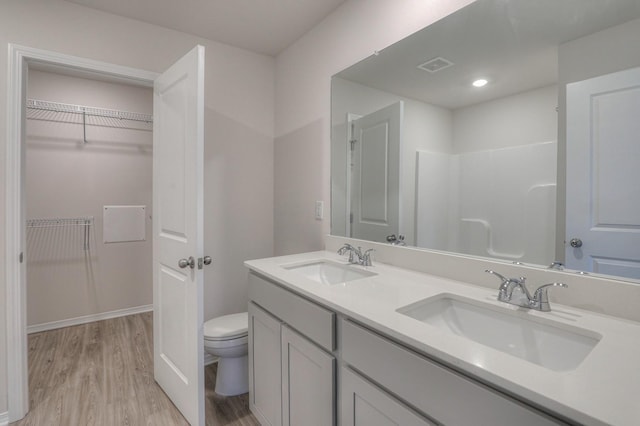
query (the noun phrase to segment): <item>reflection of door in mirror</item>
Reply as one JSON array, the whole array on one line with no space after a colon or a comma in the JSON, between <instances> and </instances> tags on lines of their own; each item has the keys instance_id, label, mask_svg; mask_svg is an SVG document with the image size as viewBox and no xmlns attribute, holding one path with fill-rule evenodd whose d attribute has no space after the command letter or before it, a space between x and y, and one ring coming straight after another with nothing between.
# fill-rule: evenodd
<instances>
[{"instance_id":1,"label":"reflection of door in mirror","mask_svg":"<svg viewBox=\"0 0 640 426\"><path fill-rule=\"evenodd\" d=\"M567 85L567 190L566 263L568 268L640 279L640 120L640 67L597 77ZM570 239L576 239L575 248L569 244Z\"/></svg>"},{"instance_id":2,"label":"reflection of door in mirror","mask_svg":"<svg viewBox=\"0 0 640 426\"><path fill-rule=\"evenodd\" d=\"M351 135L350 144L351 156L350 179L350 222L351 237L372 241L385 242L388 235L400 233L400 155L403 103L400 101L351 122Z\"/></svg>"}]
</instances>

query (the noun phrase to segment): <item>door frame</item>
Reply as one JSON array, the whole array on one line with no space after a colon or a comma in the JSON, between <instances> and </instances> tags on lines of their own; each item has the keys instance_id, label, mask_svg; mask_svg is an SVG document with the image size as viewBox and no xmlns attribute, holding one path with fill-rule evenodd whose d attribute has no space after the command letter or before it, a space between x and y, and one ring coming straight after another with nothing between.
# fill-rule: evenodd
<instances>
[{"instance_id":1,"label":"door frame","mask_svg":"<svg viewBox=\"0 0 640 426\"><path fill-rule=\"evenodd\" d=\"M352 198L352 163L353 159L352 142L354 139L354 122L358 119L364 117L361 115L348 112L346 120L347 124L346 151L346 176L345 189L346 187L345 195L346 203L345 201L346 211L346 236L352 238L351 231Z\"/></svg>"},{"instance_id":2,"label":"door frame","mask_svg":"<svg viewBox=\"0 0 640 426\"><path fill-rule=\"evenodd\" d=\"M8 413L10 422L18 420L25 416L28 411L28 362L26 312L26 263L19 263L20 251L24 250L25 226L22 219L25 207L24 157L27 73L30 63L45 64L64 69L76 70L102 74L111 78L139 86L152 87L158 73L113 64L10 43L7 95L7 131L5 169L5 266L6 316Z\"/></svg>"}]
</instances>

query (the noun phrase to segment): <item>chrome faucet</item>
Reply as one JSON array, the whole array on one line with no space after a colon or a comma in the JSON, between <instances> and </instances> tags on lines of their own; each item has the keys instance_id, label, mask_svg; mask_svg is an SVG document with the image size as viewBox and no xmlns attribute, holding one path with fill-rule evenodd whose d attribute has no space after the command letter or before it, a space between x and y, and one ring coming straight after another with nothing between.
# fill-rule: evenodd
<instances>
[{"instance_id":1,"label":"chrome faucet","mask_svg":"<svg viewBox=\"0 0 640 426\"><path fill-rule=\"evenodd\" d=\"M498 300L507 303L540 311L547 312L551 310L548 297L548 287L559 287L568 288L566 284L557 282L546 284L539 287L535 290L532 297L525 284L526 277L512 278L508 278L492 270L486 270L484 271L496 276L502 281L499 289Z\"/></svg>"},{"instance_id":2,"label":"chrome faucet","mask_svg":"<svg viewBox=\"0 0 640 426\"><path fill-rule=\"evenodd\" d=\"M350 244L346 243L336 252L340 255L343 255L349 252L349 263L356 264L364 266L372 266L371 257L371 253L375 249L369 249L363 252L361 247L356 248Z\"/></svg>"},{"instance_id":3,"label":"chrome faucet","mask_svg":"<svg viewBox=\"0 0 640 426\"><path fill-rule=\"evenodd\" d=\"M485 272L492 274L498 277L502 282L499 288L498 300L512 304L521 305L521 299L526 298L527 303L531 298L525 284L526 279L525 277L513 278L508 278L492 270L485 270ZM516 288L520 289L515 301L513 297L513 293Z\"/></svg>"}]
</instances>

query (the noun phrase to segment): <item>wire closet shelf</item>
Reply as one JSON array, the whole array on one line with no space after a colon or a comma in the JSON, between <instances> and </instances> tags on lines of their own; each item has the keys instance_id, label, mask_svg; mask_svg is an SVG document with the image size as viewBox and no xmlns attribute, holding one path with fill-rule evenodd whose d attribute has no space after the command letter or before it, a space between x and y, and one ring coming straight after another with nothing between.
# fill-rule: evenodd
<instances>
[{"instance_id":1,"label":"wire closet shelf","mask_svg":"<svg viewBox=\"0 0 640 426\"><path fill-rule=\"evenodd\" d=\"M101 117L149 123L153 123L153 115L134 112L117 110L94 107L74 104L70 104L34 99L27 99L27 108L33 110L77 114L88 116Z\"/></svg>"},{"instance_id":2,"label":"wire closet shelf","mask_svg":"<svg viewBox=\"0 0 640 426\"><path fill-rule=\"evenodd\" d=\"M26 222L26 227L31 229L44 228L56 228L78 226L82 226L84 231L83 236L83 249L87 252L90 248L90 229L94 222L94 217L90 216L84 217L75 217L53 218L46 218L28 219Z\"/></svg>"},{"instance_id":3,"label":"wire closet shelf","mask_svg":"<svg viewBox=\"0 0 640 426\"><path fill-rule=\"evenodd\" d=\"M27 99L27 118L36 120L53 121L78 124L82 125L83 133L82 140L86 145L87 141L87 125L144 130L150 130L150 125L153 121L153 115L127 111L115 110L74 104L70 104L34 99Z\"/></svg>"},{"instance_id":4,"label":"wire closet shelf","mask_svg":"<svg viewBox=\"0 0 640 426\"><path fill-rule=\"evenodd\" d=\"M91 215L86 217L55 218L48 218L28 219L26 222L26 226L29 228L62 227L65 226L89 226L93 225L94 219Z\"/></svg>"}]
</instances>

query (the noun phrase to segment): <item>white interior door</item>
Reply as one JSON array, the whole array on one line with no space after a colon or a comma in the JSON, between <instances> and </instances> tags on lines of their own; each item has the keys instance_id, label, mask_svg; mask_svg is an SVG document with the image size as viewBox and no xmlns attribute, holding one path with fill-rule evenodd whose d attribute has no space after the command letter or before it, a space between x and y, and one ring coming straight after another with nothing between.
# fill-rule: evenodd
<instances>
[{"instance_id":1,"label":"white interior door","mask_svg":"<svg viewBox=\"0 0 640 426\"><path fill-rule=\"evenodd\" d=\"M640 279L640 67L606 75L567 85L567 206L566 263L569 268ZM572 239L576 247L571 246Z\"/></svg>"},{"instance_id":2,"label":"white interior door","mask_svg":"<svg viewBox=\"0 0 640 426\"><path fill-rule=\"evenodd\" d=\"M400 101L353 121L351 188L351 237L381 242L386 242L387 235L400 233L400 155L403 103Z\"/></svg>"},{"instance_id":3,"label":"white interior door","mask_svg":"<svg viewBox=\"0 0 640 426\"><path fill-rule=\"evenodd\" d=\"M154 81L154 90L153 233L154 371L154 378L191 425L204 425L203 330L203 273L200 260L203 256L203 160L204 138L204 47L198 45Z\"/></svg>"}]
</instances>

